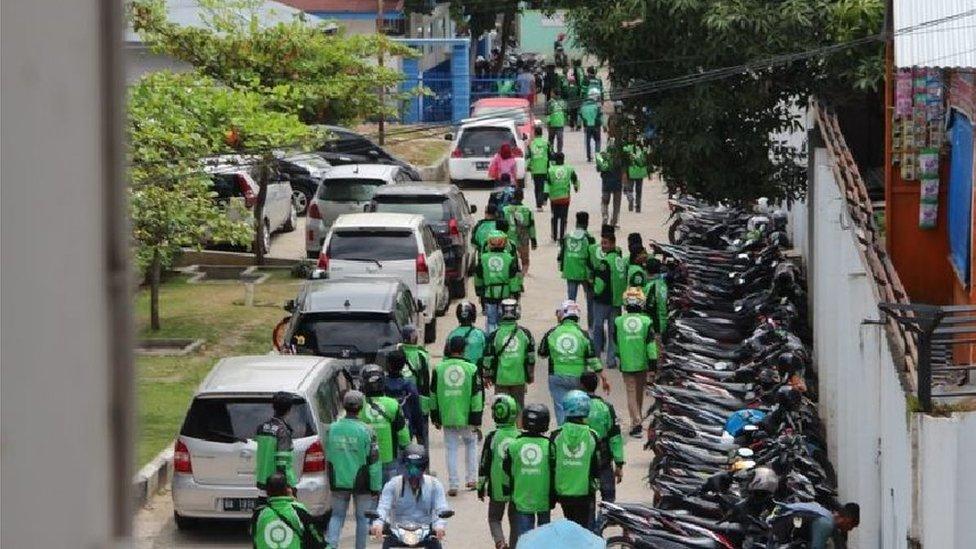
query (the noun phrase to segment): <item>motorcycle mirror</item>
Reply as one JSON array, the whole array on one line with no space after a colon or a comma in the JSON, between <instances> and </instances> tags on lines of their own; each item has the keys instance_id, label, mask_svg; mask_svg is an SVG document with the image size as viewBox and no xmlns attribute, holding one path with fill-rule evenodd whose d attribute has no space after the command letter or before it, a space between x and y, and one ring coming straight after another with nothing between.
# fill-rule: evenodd
<instances>
[{"instance_id":1,"label":"motorcycle mirror","mask_svg":"<svg viewBox=\"0 0 976 549\"><path fill-rule=\"evenodd\" d=\"M450 518L454 516L454 511L449 509L450 510L445 510L438 513L439 518L446 519Z\"/></svg>"},{"instance_id":2,"label":"motorcycle mirror","mask_svg":"<svg viewBox=\"0 0 976 549\"><path fill-rule=\"evenodd\" d=\"M283 307L284 310L290 313L291 313L295 311L295 301L294 299L290 299L285 302L285 303Z\"/></svg>"},{"instance_id":3,"label":"motorcycle mirror","mask_svg":"<svg viewBox=\"0 0 976 549\"><path fill-rule=\"evenodd\" d=\"M364 514L367 518L371 520L375 520L379 518L379 514L375 511L371 510L369 511L365 511Z\"/></svg>"}]
</instances>

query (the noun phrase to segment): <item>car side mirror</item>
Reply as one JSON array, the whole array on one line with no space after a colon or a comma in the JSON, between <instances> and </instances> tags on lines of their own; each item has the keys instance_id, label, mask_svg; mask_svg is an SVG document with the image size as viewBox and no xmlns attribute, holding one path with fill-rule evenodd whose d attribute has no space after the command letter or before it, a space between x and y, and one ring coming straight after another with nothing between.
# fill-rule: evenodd
<instances>
[{"instance_id":1,"label":"car side mirror","mask_svg":"<svg viewBox=\"0 0 976 549\"><path fill-rule=\"evenodd\" d=\"M374 149L370 149L367 153L367 155L374 159L379 157L381 155L378 151Z\"/></svg>"},{"instance_id":2,"label":"car side mirror","mask_svg":"<svg viewBox=\"0 0 976 549\"><path fill-rule=\"evenodd\" d=\"M375 520L379 518L379 513L373 510L368 510L370 511L365 511L364 514L367 518L371 520Z\"/></svg>"},{"instance_id":3,"label":"car side mirror","mask_svg":"<svg viewBox=\"0 0 976 549\"><path fill-rule=\"evenodd\" d=\"M470 213L474 214L475 213L477 212L477 206L475 205L471 205L470 208Z\"/></svg>"},{"instance_id":4,"label":"car side mirror","mask_svg":"<svg viewBox=\"0 0 976 549\"><path fill-rule=\"evenodd\" d=\"M454 137L455 136L451 133L447 133L446 135L445 133L444 139L449 141L453 141Z\"/></svg>"},{"instance_id":5,"label":"car side mirror","mask_svg":"<svg viewBox=\"0 0 976 549\"><path fill-rule=\"evenodd\" d=\"M443 510L445 511L440 511L438 514L439 518L446 519L453 517L455 513L453 510Z\"/></svg>"},{"instance_id":6,"label":"car side mirror","mask_svg":"<svg viewBox=\"0 0 976 549\"><path fill-rule=\"evenodd\" d=\"M285 303L283 307L286 312L292 313L294 312L296 307L295 301L294 299L290 299L285 302Z\"/></svg>"}]
</instances>

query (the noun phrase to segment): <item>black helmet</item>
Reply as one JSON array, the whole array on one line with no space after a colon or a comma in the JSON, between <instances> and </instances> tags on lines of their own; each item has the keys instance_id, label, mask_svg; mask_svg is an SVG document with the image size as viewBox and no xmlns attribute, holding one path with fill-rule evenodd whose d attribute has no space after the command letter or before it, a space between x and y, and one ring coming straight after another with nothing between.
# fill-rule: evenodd
<instances>
[{"instance_id":1,"label":"black helmet","mask_svg":"<svg viewBox=\"0 0 976 549\"><path fill-rule=\"evenodd\" d=\"M364 367L361 374L362 382L362 390L368 396L378 396L383 394L386 374L382 368L375 364L369 364Z\"/></svg>"},{"instance_id":2,"label":"black helmet","mask_svg":"<svg viewBox=\"0 0 976 549\"><path fill-rule=\"evenodd\" d=\"M520 317L520 306L518 301L512 298L508 298L501 301L499 308L500 318L503 320L518 320Z\"/></svg>"},{"instance_id":3,"label":"black helmet","mask_svg":"<svg viewBox=\"0 0 976 549\"><path fill-rule=\"evenodd\" d=\"M343 409L349 414L358 414L365 402L365 398L362 392L352 389L354 390L348 390L343 397L342 401Z\"/></svg>"},{"instance_id":4,"label":"black helmet","mask_svg":"<svg viewBox=\"0 0 976 549\"><path fill-rule=\"evenodd\" d=\"M391 377L401 377L402 375L403 369L407 362L406 356L402 349L398 347L386 352L385 357L386 373Z\"/></svg>"},{"instance_id":5,"label":"black helmet","mask_svg":"<svg viewBox=\"0 0 976 549\"><path fill-rule=\"evenodd\" d=\"M528 404L525 408L522 414L523 426L526 431L536 434L541 434L547 431L549 427L550 417L550 413L547 407L541 404Z\"/></svg>"},{"instance_id":6,"label":"black helmet","mask_svg":"<svg viewBox=\"0 0 976 549\"><path fill-rule=\"evenodd\" d=\"M455 310L457 319L460 323L474 323L477 317L477 308L471 301L460 301L457 305Z\"/></svg>"},{"instance_id":7,"label":"black helmet","mask_svg":"<svg viewBox=\"0 0 976 549\"><path fill-rule=\"evenodd\" d=\"M411 344L417 344L419 337L419 333L416 326L413 324L405 324L401 329L401 337L404 343Z\"/></svg>"},{"instance_id":8,"label":"black helmet","mask_svg":"<svg viewBox=\"0 0 976 549\"><path fill-rule=\"evenodd\" d=\"M274 413L278 417L286 415L290 410L295 396L291 393L283 391L278 391L272 397L271 402Z\"/></svg>"},{"instance_id":9,"label":"black helmet","mask_svg":"<svg viewBox=\"0 0 976 549\"><path fill-rule=\"evenodd\" d=\"M784 374L796 373L803 369L803 359L791 352L784 352L777 357L777 369Z\"/></svg>"}]
</instances>

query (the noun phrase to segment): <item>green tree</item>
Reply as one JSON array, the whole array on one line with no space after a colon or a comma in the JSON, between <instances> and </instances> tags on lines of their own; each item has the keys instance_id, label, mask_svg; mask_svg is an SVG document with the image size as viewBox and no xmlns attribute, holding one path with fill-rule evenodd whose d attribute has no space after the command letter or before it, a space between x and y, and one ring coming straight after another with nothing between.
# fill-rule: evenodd
<instances>
[{"instance_id":1,"label":"green tree","mask_svg":"<svg viewBox=\"0 0 976 549\"><path fill-rule=\"evenodd\" d=\"M166 71L144 76L130 88L126 126L129 143L130 213L136 257L150 284L151 302L150 327L159 329L159 305L158 296L161 271L170 266L182 247L199 247L208 240L243 244L250 240L254 231L251 224L233 221L222 205L216 204L211 179L204 170L203 158L238 151L259 151L264 156L276 142L297 142L312 135L310 128L300 122L296 116L267 109L266 97L253 92L228 88L210 78L194 72L177 75Z\"/></svg>"},{"instance_id":2,"label":"green tree","mask_svg":"<svg viewBox=\"0 0 976 549\"><path fill-rule=\"evenodd\" d=\"M750 201L760 196L783 198L803 193L806 168L798 164L803 155L775 136L798 127L801 115L811 94L839 101L860 100L857 91L876 87L882 71L881 42L874 41L824 54L738 71L720 79L694 82L695 77L665 87L654 83L725 67L739 66L780 55L813 50L875 35L881 31L884 9L882 0L785 0L777 2L762 0L608 0L597 3L581 0L548 1L548 7L570 7L569 21L579 44L609 66L616 96L623 100L627 116L619 117L617 131L632 133L652 124L658 136L648 159L658 169L671 192L690 194L708 200Z\"/></svg>"}]
</instances>

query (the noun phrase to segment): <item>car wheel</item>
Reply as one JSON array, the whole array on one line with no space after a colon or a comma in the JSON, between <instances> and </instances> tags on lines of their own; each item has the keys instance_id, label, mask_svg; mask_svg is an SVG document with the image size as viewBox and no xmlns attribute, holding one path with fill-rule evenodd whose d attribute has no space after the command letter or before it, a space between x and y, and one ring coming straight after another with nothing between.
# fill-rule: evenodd
<instances>
[{"instance_id":1,"label":"car wheel","mask_svg":"<svg viewBox=\"0 0 976 549\"><path fill-rule=\"evenodd\" d=\"M174 520L177 527L180 530L186 531L187 530L191 530L197 527L199 522L197 518L185 517L180 515L174 511Z\"/></svg>"},{"instance_id":2,"label":"car wheel","mask_svg":"<svg viewBox=\"0 0 976 549\"><path fill-rule=\"evenodd\" d=\"M435 318L425 325L424 342L426 344L433 344L436 340L436 331L437 319Z\"/></svg>"},{"instance_id":3,"label":"car wheel","mask_svg":"<svg viewBox=\"0 0 976 549\"><path fill-rule=\"evenodd\" d=\"M303 217L307 212L308 207L313 197L314 191L307 186L301 186L301 187L293 189L293 203L298 215Z\"/></svg>"},{"instance_id":4,"label":"car wheel","mask_svg":"<svg viewBox=\"0 0 976 549\"><path fill-rule=\"evenodd\" d=\"M462 276L458 279L456 279L449 282L449 287L450 297L453 299L460 299L466 296L466 276Z\"/></svg>"},{"instance_id":5,"label":"car wheel","mask_svg":"<svg viewBox=\"0 0 976 549\"><path fill-rule=\"evenodd\" d=\"M297 209L293 202L290 211L289 216L281 231L283 232L292 232L297 228L298 214Z\"/></svg>"}]
</instances>

